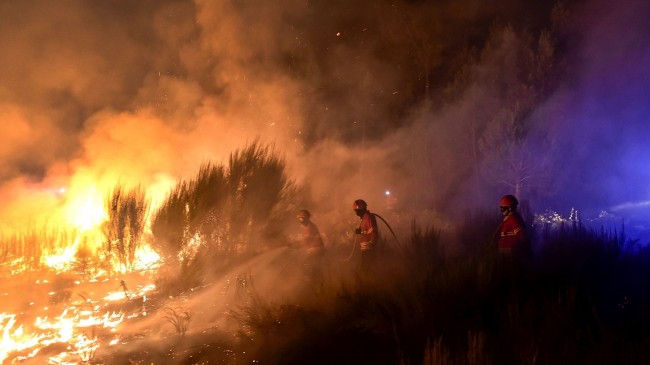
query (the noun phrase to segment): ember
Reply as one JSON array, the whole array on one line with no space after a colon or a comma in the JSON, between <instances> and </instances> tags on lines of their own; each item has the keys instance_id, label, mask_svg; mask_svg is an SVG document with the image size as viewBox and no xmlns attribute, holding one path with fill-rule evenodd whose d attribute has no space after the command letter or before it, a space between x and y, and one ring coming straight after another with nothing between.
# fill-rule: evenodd
<instances>
[{"instance_id":1,"label":"ember","mask_svg":"<svg viewBox=\"0 0 650 365\"><path fill-rule=\"evenodd\" d=\"M77 300L68 300L59 304L49 304L45 306L30 305L29 311L20 313L0 312L0 330L2 334L2 341L0 345L0 362L9 361L13 363L32 358L47 349L49 364L74 364L90 361L101 346L113 346L120 342L120 325L127 320L146 316L145 305L147 293L156 289L154 284L142 284L134 287L127 299L124 291L110 292L99 300L93 300L79 293ZM99 280L95 279L84 282L75 282L76 286L91 291L100 290L116 280ZM9 299L26 296L20 293L5 293ZM120 307L130 308L128 312L124 310L112 310L116 305ZM128 300L142 304L134 305L123 305ZM41 280L40 285L50 284L48 280ZM130 275L134 280L138 276ZM39 293L35 290L32 294ZM147 277L143 276L140 281Z\"/></svg>"}]
</instances>

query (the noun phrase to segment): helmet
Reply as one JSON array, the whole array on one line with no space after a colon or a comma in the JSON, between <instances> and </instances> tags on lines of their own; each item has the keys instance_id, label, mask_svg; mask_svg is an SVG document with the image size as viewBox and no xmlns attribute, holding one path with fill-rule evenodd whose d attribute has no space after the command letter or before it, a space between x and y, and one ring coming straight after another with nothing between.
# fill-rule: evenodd
<instances>
[{"instance_id":1,"label":"helmet","mask_svg":"<svg viewBox=\"0 0 650 365\"><path fill-rule=\"evenodd\" d=\"M516 208L518 204L518 201L515 196L511 195L504 195L499 201L499 205L507 207Z\"/></svg>"},{"instance_id":2,"label":"helmet","mask_svg":"<svg viewBox=\"0 0 650 365\"><path fill-rule=\"evenodd\" d=\"M367 204L364 200L360 199L356 200L355 200L353 204L353 210L367 209Z\"/></svg>"},{"instance_id":3,"label":"helmet","mask_svg":"<svg viewBox=\"0 0 650 365\"><path fill-rule=\"evenodd\" d=\"M310 212L308 210L304 209L303 209L299 211L297 215L297 218L310 218Z\"/></svg>"}]
</instances>

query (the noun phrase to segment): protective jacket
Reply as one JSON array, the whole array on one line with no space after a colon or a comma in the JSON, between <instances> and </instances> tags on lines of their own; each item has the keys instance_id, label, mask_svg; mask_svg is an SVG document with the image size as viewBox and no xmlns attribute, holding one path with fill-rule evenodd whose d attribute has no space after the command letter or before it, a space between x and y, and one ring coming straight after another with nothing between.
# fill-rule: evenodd
<instances>
[{"instance_id":1,"label":"protective jacket","mask_svg":"<svg viewBox=\"0 0 650 365\"><path fill-rule=\"evenodd\" d=\"M524 221L516 211L512 211L507 215L504 218L499 229L498 246L500 252L509 252L514 250L527 249L529 243Z\"/></svg>"},{"instance_id":2,"label":"protective jacket","mask_svg":"<svg viewBox=\"0 0 650 365\"><path fill-rule=\"evenodd\" d=\"M377 244L379 240L379 233L376 219L375 215L368 211L361 217L360 227L359 225L360 233L360 245L362 252L371 250L376 248Z\"/></svg>"},{"instance_id":3,"label":"protective jacket","mask_svg":"<svg viewBox=\"0 0 650 365\"><path fill-rule=\"evenodd\" d=\"M324 249L323 241L318 229L313 222L309 221L306 225L303 225L302 240L302 246L306 249L308 254L322 254Z\"/></svg>"}]
</instances>

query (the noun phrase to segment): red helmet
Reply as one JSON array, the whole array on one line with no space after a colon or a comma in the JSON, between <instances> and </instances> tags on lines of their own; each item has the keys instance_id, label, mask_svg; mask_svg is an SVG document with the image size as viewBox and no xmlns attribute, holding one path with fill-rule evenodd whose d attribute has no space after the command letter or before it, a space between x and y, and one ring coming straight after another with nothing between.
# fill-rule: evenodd
<instances>
[{"instance_id":1,"label":"red helmet","mask_svg":"<svg viewBox=\"0 0 650 365\"><path fill-rule=\"evenodd\" d=\"M354 201L353 206L353 210L367 209L367 204L364 200L360 199L358 199Z\"/></svg>"},{"instance_id":2,"label":"red helmet","mask_svg":"<svg viewBox=\"0 0 650 365\"><path fill-rule=\"evenodd\" d=\"M310 212L308 210L304 209L303 209L299 211L297 215L297 218L310 218Z\"/></svg>"},{"instance_id":3,"label":"red helmet","mask_svg":"<svg viewBox=\"0 0 650 365\"><path fill-rule=\"evenodd\" d=\"M511 195L504 195L499 201L499 205L505 207L516 208L518 204L518 201L515 196Z\"/></svg>"}]
</instances>

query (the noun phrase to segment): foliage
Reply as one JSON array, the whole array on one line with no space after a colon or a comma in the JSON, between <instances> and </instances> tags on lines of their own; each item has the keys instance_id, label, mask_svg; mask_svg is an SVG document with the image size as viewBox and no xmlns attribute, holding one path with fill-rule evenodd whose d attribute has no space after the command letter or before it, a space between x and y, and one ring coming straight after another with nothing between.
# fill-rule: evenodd
<instances>
[{"instance_id":1,"label":"foliage","mask_svg":"<svg viewBox=\"0 0 650 365\"><path fill-rule=\"evenodd\" d=\"M223 167L208 163L201 166L196 178L185 181L181 181L167 197L165 201L153 215L152 224L152 230L157 248L167 257L172 257L181 254L179 258L181 262L192 259L189 252L182 252L190 247L193 240L210 244L218 245L228 239L226 227L219 223L221 210L226 200L226 177Z\"/></svg>"},{"instance_id":2,"label":"foliage","mask_svg":"<svg viewBox=\"0 0 650 365\"><path fill-rule=\"evenodd\" d=\"M327 363L354 364L546 364L571 363L608 364L617 362L648 363L650 355L645 348L650 338L650 298L645 289L649 280L647 251L631 255L622 252L623 238L615 233L590 230L578 224L569 224L557 230L541 231L535 257L515 260L501 256L487 244L492 228L464 235L463 240L481 236L482 243L464 242L465 251L456 256L441 255L442 238L435 229L422 231L414 226L411 237L400 250L387 253L373 273L372 280L360 282L351 277L328 289L314 301L300 296L295 301L269 303L259 296L248 302L238 318L247 328L246 337L255 338L255 345L247 349L258 359L270 364ZM474 222L488 219L473 218Z\"/></svg>"},{"instance_id":3,"label":"foliage","mask_svg":"<svg viewBox=\"0 0 650 365\"><path fill-rule=\"evenodd\" d=\"M200 280L202 268L210 267L213 271L226 266L234 259L244 257L262 248L262 242L268 243L283 234L278 228L280 220L284 219L289 208L288 203L295 190L293 183L286 177L284 161L275 155L271 147L263 147L256 142L231 154L227 166L210 163L203 164L195 177L178 183L152 217L152 230L155 247L172 263L178 263L180 268L179 278L187 286Z\"/></svg>"},{"instance_id":4,"label":"foliage","mask_svg":"<svg viewBox=\"0 0 650 365\"><path fill-rule=\"evenodd\" d=\"M287 207L285 205L294 191L294 185L287 177L285 173L285 164L283 160L276 156L270 147L263 147L256 142L241 150L237 150L230 156L228 170L228 190L232 203L232 212L231 219L234 238L256 238L256 236L271 237L278 234L277 227L277 221L283 217Z\"/></svg>"},{"instance_id":5,"label":"foliage","mask_svg":"<svg viewBox=\"0 0 650 365\"><path fill-rule=\"evenodd\" d=\"M187 331L189 327L189 323L191 319L191 314L187 309L180 307L173 308L171 307L162 307L163 317L171 324L172 324L176 332L179 337L183 337Z\"/></svg>"},{"instance_id":6,"label":"foliage","mask_svg":"<svg viewBox=\"0 0 650 365\"><path fill-rule=\"evenodd\" d=\"M11 269L21 271L35 269L41 269L45 256L54 254L58 248L65 247L69 242L73 242L78 233L74 230L52 229L45 227L38 228L33 227L24 232L10 235L4 235L0 237L0 263L17 264L22 267Z\"/></svg>"},{"instance_id":7,"label":"foliage","mask_svg":"<svg viewBox=\"0 0 650 365\"><path fill-rule=\"evenodd\" d=\"M73 265L73 269L81 273L85 276L87 276L91 274L95 268L99 267L99 263L96 256L95 256L90 248L86 245L82 244L76 249Z\"/></svg>"},{"instance_id":8,"label":"foliage","mask_svg":"<svg viewBox=\"0 0 650 365\"><path fill-rule=\"evenodd\" d=\"M506 66L499 69L503 74L496 77L488 87L493 88L498 97L495 101L494 110L488 112L483 128L477 141L482 160L482 174L487 181L496 185L505 185L519 197L535 188L551 190L552 182L547 180L548 170L553 167L547 157L538 152L539 148L552 149L552 136L532 136L532 112L558 87L560 80L558 73L562 60L556 49L556 35L546 28L535 35L526 32L518 33L510 25L494 29L479 62L483 64L498 62Z\"/></svg>"},{"instance_id":9,"label":"foliage","mask_svg":"<svg viewBox=\"0 0 650 365\"><path fill-rule=\"evenodd\" d=\"M123 186L117 185L109 196L105 199L105 206L108 217L107 221L103 223L102 230L106 240L104 249L109 257L116 257L122 266L128 269L132 268L134 262L136 250L140 244L143 235L148 207L148 201L142 189L138 187L128 190Z\"/></svg>"}]
</instances>

